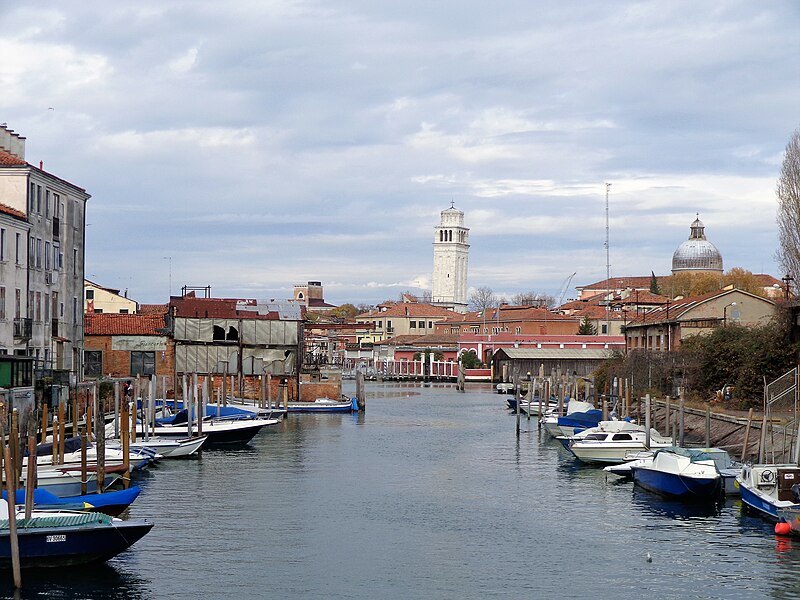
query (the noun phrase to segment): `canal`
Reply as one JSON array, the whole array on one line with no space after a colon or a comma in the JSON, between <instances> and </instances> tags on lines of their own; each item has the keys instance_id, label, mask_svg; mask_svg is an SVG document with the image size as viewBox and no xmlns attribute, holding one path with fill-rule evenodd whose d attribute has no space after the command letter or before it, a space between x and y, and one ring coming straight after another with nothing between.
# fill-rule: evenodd
<instances>
[{"instance_id":1,"label":"canal","mask_svg":"<svg viewBox=\"0 0 800 600\"><path fill-rule=\"evenodd\" d=\"M23 573L23 598L169 599L212 598L256 599L515 598L800 598L800 539L776 538L770 524L742 513L738 499L713 507L689 507L607 479L601 469L579 466L567 452L523 418L521 438L515 437L515 418L505 408L504 397L493 393L489 386L471 386L462 394L451 385L367 384L367 413L359 415L291 415L279 426L259 434L246 448L206 452L199 459L164 461L137 480L144 491L129 513L155 521L153 532L109 564L72 571ZM2 591L8 595L11 574L3 574Z\"/></svg>"}]
</instances>

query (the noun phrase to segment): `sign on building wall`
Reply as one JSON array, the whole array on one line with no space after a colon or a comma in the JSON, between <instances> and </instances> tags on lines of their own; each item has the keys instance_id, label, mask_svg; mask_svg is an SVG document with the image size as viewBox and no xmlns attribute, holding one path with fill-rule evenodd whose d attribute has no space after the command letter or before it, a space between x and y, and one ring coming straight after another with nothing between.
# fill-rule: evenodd
<instances>
[{"instance_id":1,"label":"sign on building wall","mask_svg":"<svg viewBox=\"0 0 800 600\"><path fill-rule=\"evenodd\" d=\"M114 336L112 340L112 350L129 351L166 351L166 339L162 337L150 336Z\"/></svg>"}]
</instances>

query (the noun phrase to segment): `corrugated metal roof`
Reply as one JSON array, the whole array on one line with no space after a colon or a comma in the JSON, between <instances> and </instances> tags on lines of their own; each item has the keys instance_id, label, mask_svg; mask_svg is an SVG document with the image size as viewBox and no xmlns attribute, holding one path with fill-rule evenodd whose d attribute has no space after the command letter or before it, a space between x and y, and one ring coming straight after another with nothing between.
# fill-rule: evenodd
<instances>
[{"instance_id":1,"label":"corrugated metal roof","mask_svg":"<svg viewBox=\"0 0 800 600\"><path fill-rule=\"evenodd\" d=\"M503 348L498 351L504 353L512 360L548 360L559 359L563 360L574 359L580 359L587 360L591 359L600 360L608 358L611 354L612 350L608 349L586 348Z\"/></svg>"}]
</instances>

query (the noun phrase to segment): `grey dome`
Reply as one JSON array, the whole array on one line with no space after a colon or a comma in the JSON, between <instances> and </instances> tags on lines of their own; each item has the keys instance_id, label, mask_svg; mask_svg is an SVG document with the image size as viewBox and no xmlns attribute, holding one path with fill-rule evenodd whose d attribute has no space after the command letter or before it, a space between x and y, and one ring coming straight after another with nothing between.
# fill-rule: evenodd
<instances>
[{"instance_id":1,"label":"grey dome","mask_svg":"<svg viewBox=\"0 0 800 600\"><path fill-rule=\"evenodd\" d=\"M688 240L682 243L673 254L672 265L672 273L686 271L710 271L723 272L723 263L721 254L713 244L705 238L703 223L698 218L691 224L691 234Z\"/></svg>"}]
</instances>

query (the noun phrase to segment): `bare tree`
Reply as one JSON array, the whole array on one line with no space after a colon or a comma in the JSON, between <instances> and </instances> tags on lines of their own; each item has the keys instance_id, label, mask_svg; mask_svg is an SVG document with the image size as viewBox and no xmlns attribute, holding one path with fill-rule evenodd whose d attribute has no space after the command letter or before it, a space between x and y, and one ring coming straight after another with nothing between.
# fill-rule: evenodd
<instances>
[{"instance_id":1,"label":"bare tree","mask_svg":"<svg viewBox=\"0 0 800 600\"><path fill-rule=\"evenodd\" d=\"M511 304L518 306L535 306L543 308L550 308L555 307L556 300L553 296L532 291L529 291L516 294L511 297Z\"/></svg>"},{"instance_id":2,"label":"bare tree","mask_svg":"<svg viewBox=\"0 0 800 600\"><path fill-rule=\"evenodd\" d=\"M800 276L800 128L793 132L787 145L776 191L778 202L777 220L779 231L779 249L777 253L777 258L786 275L793 278L796 287Z\"/></svg>"},{"instance_id":3,"label":"bare tree","mask_svg":"<svg viewBox=\"0 0 800 600\"><path fill-rule=\"evenodd\" d=\"M498 299L492 289L483 285L482 287L476 288L470 295L468 303L469 310L474 311L484 311L489 308L495 308L498 304Z\"/></svg>"}]
</instances>

